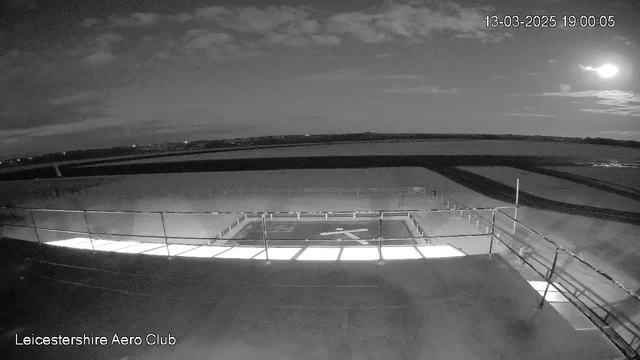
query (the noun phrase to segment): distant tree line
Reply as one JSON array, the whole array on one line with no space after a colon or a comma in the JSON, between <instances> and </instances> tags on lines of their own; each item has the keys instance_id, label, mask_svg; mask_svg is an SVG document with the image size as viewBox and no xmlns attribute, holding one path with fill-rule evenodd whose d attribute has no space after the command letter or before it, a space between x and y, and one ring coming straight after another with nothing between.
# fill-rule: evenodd
<instances>
[{"instance_id":1,"label":"distant tree line","mask_svg":"<svg viewBox=\"0 0 640 360\"><path fill-rule=\"evenodd\" d=\"M532 135L435 133L430 134L420 133L394 134L365 132L367 133L282 135L247 138L237 138L217 140L202 140L157 144L150 144L135 146L123 146L110 148L77 150L68 151L63 153L53 153L35 156L29 158L20 158L21 162L4 160L0 166L1 168L40 164L47 164L65 161L96 159L108 157L131 156L147 154L182 151L193 151L240 147L289 145L315 143L331 143L371 141L418 140L512 140L538 142L573 143L603 145L623 147L640 148L640 141L618 140L603 138L585 138Z\"/></svg>"}]
</instances>

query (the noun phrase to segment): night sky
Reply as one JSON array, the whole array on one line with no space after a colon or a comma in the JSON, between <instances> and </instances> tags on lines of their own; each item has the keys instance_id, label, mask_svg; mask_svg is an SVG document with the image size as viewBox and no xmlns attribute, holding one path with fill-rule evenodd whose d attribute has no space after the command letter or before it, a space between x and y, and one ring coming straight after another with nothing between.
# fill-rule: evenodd
<instances>
[{"instance_id":1,"label":"night sky","mask_svg":"<svg viewBox=\"0 0 640 360\"><path fill-rule=\"evenodd\" d=\"M397 132L513 133L640 140L640 5L635 1L504 0L500 2L473 1L324 1L315 3L299 1L225 1L109 0L79 1L57 0L7 0L0 2L0 159L55 151L172 141L302 133ZM556 15L556 28L487 28L484 16L489 15ZM564 28L562 15L612 15L616 22L612 28ZM608 63L618 67L618 75L606 79L593 69Z\"/></svg>"}]
</instances>

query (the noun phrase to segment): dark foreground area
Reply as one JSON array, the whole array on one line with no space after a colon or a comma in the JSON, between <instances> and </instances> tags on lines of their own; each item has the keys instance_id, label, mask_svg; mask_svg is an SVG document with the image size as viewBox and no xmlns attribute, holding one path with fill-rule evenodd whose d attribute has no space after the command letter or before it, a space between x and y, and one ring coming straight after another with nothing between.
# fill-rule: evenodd
<instances>
[{"instance_id":1,"label":"dark foreground area","mask_svg":"<svg viewBox=\"0 0 640 360\"><path fill-rule=\"evenodd\" d=\"M271 266L259 261L177 259L75 250L45 246L39 254L37 244L2 239L2 253L18 258L44 256L43 263L23 262L29 268L16 281L17 287L2 290L11 292L8 303L3 304L3 320L2 351L7 359L222 359L416 359L615 359L621 357L599 331L576 331L550 305L535 311L541 296L498 255L482 255L448 259L387 261L382 266L375 262L273 262ZM59 335L105 337L108 345L56 346L18 346L30 338ZM142 345L123 345L122 337L129 337L134 343L140 339Z\"/></svg>"}]
</instances>

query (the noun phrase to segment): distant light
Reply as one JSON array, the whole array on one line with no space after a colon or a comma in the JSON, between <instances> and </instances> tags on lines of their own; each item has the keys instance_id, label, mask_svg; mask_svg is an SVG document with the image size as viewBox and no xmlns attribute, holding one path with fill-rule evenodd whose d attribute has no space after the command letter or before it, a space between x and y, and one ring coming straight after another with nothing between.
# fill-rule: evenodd
<instances>
[{"instance_id":1,"label":"distant light","mask_svg":"<svg viewBox=\"0 0 640 360\"><path fill-rule=\"evenodd\" d=\"M66 152L62 152L63 155L66 155Z\"/></svg>"},{"instance_id":2,"label":"distant light","mask_svg":"<svg viewBox=\"0 0 640 360\"><path fill-rule=\"evenodd\" d=\"M613 77L618 74L619 70L617 67L611 64L605 64L596 69L597 73L604 78L609 78Z\"/></svg>"},{"instance_id":3,"label":"distant light","mask_svg":"<svg viewBox=\"0 0 640 360\"><path fill-rule=\"evenodd\" d=\"M31 157L27 158L31 160L33 158Z\"/></svg>"},{"instance_id":4,"label":"distant light","mask_svg":"<svg viewBox=\"0 0 640 360\"><path fill-rule=\"evenodd\" d=\"M189 141L184 141L184 144L187 144L188 142Z\"/></svg>"},{"instance_id":5,"label":"distant light","mask_svg":"<svg viewBox=\"0 0 640 360\"><path fill-rule=\"evenodd\" d=\"M135 146L137 145L132 145L133 148L137 147Z\"/></svg>"},{"instance_id":6,"label":"distant light","mask_svg":"<svg viewBox=\"0 0 640 360\"><path fill-rule=\"evenodd\" d=\"M17 161L20 161L20 159L17 159Z\"/></svg>"}]
</instances>

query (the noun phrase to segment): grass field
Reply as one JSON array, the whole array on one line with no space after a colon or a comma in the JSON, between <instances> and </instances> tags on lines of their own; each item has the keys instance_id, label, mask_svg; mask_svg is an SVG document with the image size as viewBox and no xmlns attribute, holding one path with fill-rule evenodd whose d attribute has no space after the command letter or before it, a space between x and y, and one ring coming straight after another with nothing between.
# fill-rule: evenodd
<instances>
[{"instance_id":1,"label":"grass field","mask_svg":"<svg viewBox=\"0 0 640 360\"><path fill-rule=\"evenodd\" d=\"M515 187L516 179L520 178L520 190L527 193L547 199L565 202L573 204L586 205L619 210L640 212L640 202L628 198L623 196L570 181L549 176L509 167L460 167L463 169L499 182L509 186Z\"/></svg>"},{"instance_id":2,"label":"grass field","mask_svg":"<svg viewBox=\"0 0 640 360\"><path fill-rule=\"evenodd\" d=\"M620 161L627 161L636 162L640 160L640 152L636 149L598 145L542 142L542 143L500 140L451 140L443 141L430 141L400 142L358 144L335 144L317 145L294 148L278 148L246 150L167 157L137 160L118 161L119 164L127 164L182 161L217 159L235 159L272 157L276 158L306 156L352 156L375 155L505 155L556 156L560 154L567 156L616 159Z\"/></svg>"}]
</instances>

